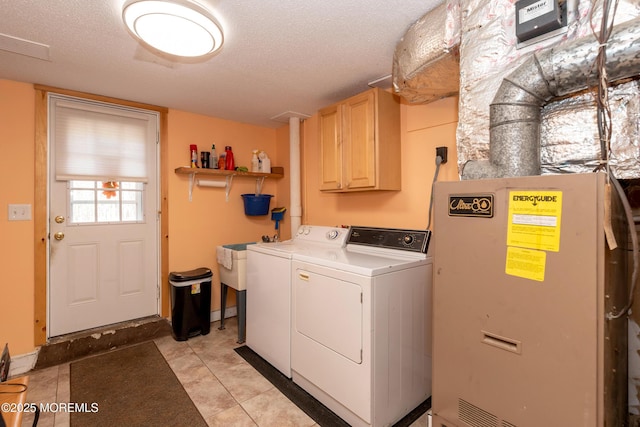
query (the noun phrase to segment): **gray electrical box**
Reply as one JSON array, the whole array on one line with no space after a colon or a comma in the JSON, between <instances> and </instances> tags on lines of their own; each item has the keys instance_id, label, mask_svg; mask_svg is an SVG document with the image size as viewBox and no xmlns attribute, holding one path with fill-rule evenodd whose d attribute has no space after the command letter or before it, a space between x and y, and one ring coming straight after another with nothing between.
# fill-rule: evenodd
<instances>
[{"instance_id":1,"label":"gray electrical box","mask_svg":"<svg viewBox=\"0 0 640 427\"><path fill-rule=\"evenodd\" d=\"M516 11L516 36L519 44L526 45L538 40L553 36L566 31L567 25L567 19L566 2L555 0L520 0L515 3Z\"/></svg>"}]
</instances>

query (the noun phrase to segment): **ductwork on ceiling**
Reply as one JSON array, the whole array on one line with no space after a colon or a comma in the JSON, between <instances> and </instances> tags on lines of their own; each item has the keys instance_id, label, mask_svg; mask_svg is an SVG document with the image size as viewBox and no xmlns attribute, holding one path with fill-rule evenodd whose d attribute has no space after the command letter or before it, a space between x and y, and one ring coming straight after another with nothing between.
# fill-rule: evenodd
<instances>
[{"instance_id":1,"label":"ductwork on ceiling","mask_svg":"<svg viewBox=\"0 0 640 427\"><path fill-rule=\"evenodd\" d=\"M602 152L597 121L597 105L594 95L590 90L583 93L550 102L542 108L540 138L541 174L591 173L602 165ZM640 118L640 80L634 79L609 88L608 95L609 108L612 114L609 167L617 179L640 179L640 129L638 125Z\"/></svg>"},{"instance_id":2,"label":"ductwork on ceiling","mask_svg":"<svg viewBox=\"0 0 640 427\"><path fill-rule=\"evenodd\" d=\"M459 53L458 49L460 40L459 23L459 5L455 2L446 2L426 14L412 25L397 45L394 53L392 78L393 78L393 91L411 103L426 103L458 94L459 88Z\"/></svg>"},{"instance_id":3,"label":"ductwork on ceiling","mask_svg":"<svg viewBox=\"0 0 640 427\"><path fill-rule=\"evenodd\" d=\"M462 175L462 179L477 179L537 175L541 173L540 154L540 136L541 108L552 99L575 93L588 88L589 84L597 80L596 70L593 66L598 52L599 45L593 37L583 37L565 45L549 48L533 54L527 60L504 79L490 106L490 131L489 160L470 161L465 164ZM640 74L640 19L635 19L615 27L607 45L607 58L606 71L611 82L635 76Z\"/></svg>"}]
</instances>

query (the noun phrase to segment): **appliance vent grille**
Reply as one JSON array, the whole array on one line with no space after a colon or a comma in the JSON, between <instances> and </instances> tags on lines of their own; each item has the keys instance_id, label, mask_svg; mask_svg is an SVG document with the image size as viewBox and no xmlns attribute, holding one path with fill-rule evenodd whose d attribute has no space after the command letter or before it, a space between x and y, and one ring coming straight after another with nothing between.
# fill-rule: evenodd
<instances>
[{"instance_id":1,"label":"appliance vent grille","mask_svg":"<svg viewBox=\"0 0 640 427\"><path fill-rule=\"evenodd\" d=\"M502 427L517 427L516 425L506 421L502 420Z\"/></svg>"},{"instance_id":2,"label":"appliance vent grille","mask_svg":"<svg viewBox=\"0 0 640 427\"><path fill-rule=\"evenodd\" d=\"M473 427L498 427L498 417L462 399L459 399L458 406L459 412L458 416L460 420L468 424Z\"/></svg>"}]
</instances>

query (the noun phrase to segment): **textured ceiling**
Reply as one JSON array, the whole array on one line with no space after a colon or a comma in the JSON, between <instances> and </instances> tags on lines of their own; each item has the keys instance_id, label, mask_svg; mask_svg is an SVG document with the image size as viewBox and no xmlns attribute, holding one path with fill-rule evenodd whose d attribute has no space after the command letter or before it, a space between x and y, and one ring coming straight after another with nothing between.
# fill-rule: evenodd
<instances>
[{"instance_id":1,"label":"textured ceiling","mask_svg":"<svg viewBox=\"0 0 640 427\"><path fill-rule=\"evenodd\" d=\"M0 34L11 37L0 37L0 78L47 85L152 104L266 127L279 127L286 111L311 115L322 107L367 89L367 83L390 74L395 46L411 24L445 0L343 0L339 1L281 0L203 0L199 3L209 9L218 19L225 31L225 42L220 52L203 62L179 63L148 52L128 34L121 19L122 0L0 0ZM49 59L36 59L32 55L46 57L48 47ZM271 118L282 114L280 122Z\"/></svg>"}]
</instances>

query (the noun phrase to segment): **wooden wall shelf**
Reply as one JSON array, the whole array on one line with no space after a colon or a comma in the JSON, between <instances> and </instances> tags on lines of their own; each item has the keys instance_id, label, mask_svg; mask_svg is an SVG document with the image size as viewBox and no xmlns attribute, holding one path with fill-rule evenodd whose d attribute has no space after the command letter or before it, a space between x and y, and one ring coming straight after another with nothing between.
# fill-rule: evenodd
<instances>
[{"instance_id":1,"label":"wooden wall shelf","mask_svg":"<svg viewBox=\"0 0 640 427\"><path fill-rule=\"evenodd\" d=\"M280 167L272 167L272 173L245 172L233 170L207 169L201 168L179 167L175 169L175 173L190 175L192 174L206 176L232 176L258 178L270 178L279 179L284 177L284 168Z\"/></svg>"},{"instance_id":2,"label":"wooden wall shelf","mask_svg":"<svg viewBox=\"0 0 640 427\"><path fill-rule=\"evenodd\" d=\"M247 178L252 178L256 179L256 194L260 194L262 187L265 178L276 179L284 178L284 167L272 167L272 173L268 173L246 172L234 170L207 169L203 168L179 167L175 169L175 174L189 175L189 201L192 201L193 187L195 184L196 176L201 179L205 180L211 178L225 178L225 183L219 187L225 187L226 196L226 200L229 201L229 195L232 183L234 177Z\"/></svg>"}]
</instances>

